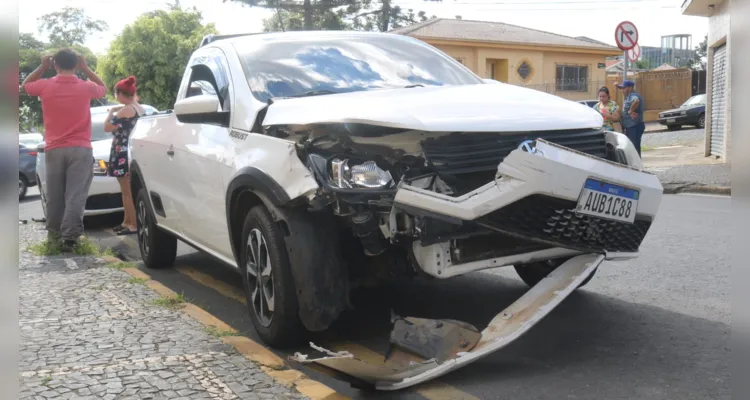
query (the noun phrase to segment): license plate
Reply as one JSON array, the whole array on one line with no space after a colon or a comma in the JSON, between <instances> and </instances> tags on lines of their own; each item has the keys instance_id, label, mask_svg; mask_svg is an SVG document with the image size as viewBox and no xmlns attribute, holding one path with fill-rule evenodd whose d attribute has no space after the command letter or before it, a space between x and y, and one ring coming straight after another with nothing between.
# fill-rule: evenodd
<instances>
[{"instance_id":1,"label":"license plate","mask_svg":"<svg viewBox=\"0 0 750 400\"><path fill-rule=\"evenodd\" d=\"M631 223L634 222L638 205L639 193L640 191L592 179L587 179L580 195L576 210L577 213L595 217Z\"/></svg>"},{"instance_id":2,"label":"license plate","mask_svg":"<svg viewBox=\"0 0 750 400\"><path fill-rule=\"evenodd\" d=\"M675 123L676 121L676 119L669 119L668 118L667 123Z\"/></svg>"}]
</instances>

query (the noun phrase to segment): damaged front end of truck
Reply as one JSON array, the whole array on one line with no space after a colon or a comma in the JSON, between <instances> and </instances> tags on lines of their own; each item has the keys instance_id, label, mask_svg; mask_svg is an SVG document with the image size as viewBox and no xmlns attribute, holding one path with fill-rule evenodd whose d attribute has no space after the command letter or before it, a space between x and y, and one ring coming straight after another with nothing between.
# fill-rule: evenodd
<instances>
[{"instance_id":1,"label":"damaged front end of truck","mask_svg":"<svg viewBox=\"0 0 750 400\"><path fill-rule=\"evenodd\" d=\"M338 122L306 124L277 124L264 127L266 134L297 142L297 155L311 171L320 187L314 195L308 197L310 211L330 211L356 236L366 258L384 257L392 262L388 268L441 279L491 268L559 260L559 266L496 317L482 330L460 321L436 320L394 316L391 343L394 347L390 358L379 365L370 364L345 350L335 351L311 344L311 351L320 357L298 353L291 359L303 363L316 363L348 375L382 390L398 390L438 377L504 347L532 327L592 275L605 259L634 258L653 220L663 190L655 176L643 171L638 154L624 135L595 128L523 132L434 132L380 124ZM642 203L631 223L599 219L577 213L576 199L590 176L637 184Z\"/></svg>"}]
</instances>

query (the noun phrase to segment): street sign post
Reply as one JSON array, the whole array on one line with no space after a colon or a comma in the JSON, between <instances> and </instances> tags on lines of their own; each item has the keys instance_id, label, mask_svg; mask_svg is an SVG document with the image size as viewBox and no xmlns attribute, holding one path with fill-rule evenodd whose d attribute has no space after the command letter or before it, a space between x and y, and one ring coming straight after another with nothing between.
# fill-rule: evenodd
<instances>
[{"instance_id":1,"label":"street sign post","mask_svg":"<svg viewBox=\"0 0 750 400\"><path fill-rule=\"evenodd\" d=\"M637 43L633 48L629 49L626 53L628 60L634 63L636 63L640 57L641 49L640 47Z\"/></svg>"},{"instance_id":2,"label":"street sign post","mask_svg":"<svg viewBox=\"0 0 750 400\"><path fill-rule=\"evenodd\" d=\"M628 61L631 60L635 63L640 55L640 48L638 45L638 31L635 25L629 21L623 21L616 26L615 33L615 40L618 47L624 52L623 67L623 81L628 79ZM631 52L635 55L635 59L631 58ZM637 50L633 51L631 50L638 46Z\"/></svg>"},{"instance_id":3,"label":"street sign post","mask_svg":"<svg viewBox=\"0 0 750 400\"><path fill-rule=\"evenodd\" d=\"M622 21L617 27L615 31L615 39L618 46L621 50L626 51L631 49L638 44L638 30L632 22L626 21Z\"/></svg>"}]
</instances>

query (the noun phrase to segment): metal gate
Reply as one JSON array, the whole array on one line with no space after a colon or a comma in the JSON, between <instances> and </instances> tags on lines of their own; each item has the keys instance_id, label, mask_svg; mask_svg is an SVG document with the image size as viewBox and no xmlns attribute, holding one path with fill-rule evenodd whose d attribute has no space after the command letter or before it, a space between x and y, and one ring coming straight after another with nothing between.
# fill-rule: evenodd
<instances>
[{"instance_id":1,"label":"metal gate","mask_svg":"<svg viewBox=\"0 0 750 400\"><path fill-rule=\"evenodd\" d=\"M726 83L727 75L726 52L726 45L722 45L714 50L712 69L711 105L710 128L710 155L717 156L725 158L725 136L726 108Z\"/></svg>"}]
</instances>

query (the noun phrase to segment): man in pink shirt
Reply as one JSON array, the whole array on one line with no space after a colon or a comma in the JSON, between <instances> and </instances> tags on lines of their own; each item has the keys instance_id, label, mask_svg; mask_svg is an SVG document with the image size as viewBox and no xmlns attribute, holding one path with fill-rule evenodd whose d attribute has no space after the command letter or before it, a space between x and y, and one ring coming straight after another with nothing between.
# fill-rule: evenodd
<instances>
[{"instance_id":1,"label":"man in pink shirt","mask_svg":"<svg viewBox=\"0 0 750 400\"><path fill-rule=\"evenodd\" d=\"M105 84L87 65L83 57L68 49L61 49L53 56L44 57L41 65L24 80L23 87L27 94L40 97L45 131L46 191L47 227L49 241L60 242L64 251L72 251L83 232L83 214L90 185L93 179L93 166L94 160L91 142L91 121L90 100L104 97L106 93ZM54 77L47 79L39 79L53 65L57 73ZM77 68L85 73L89 80L81 80L76 75Z\"/></svg>"}]
</instances>

